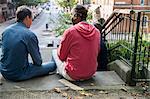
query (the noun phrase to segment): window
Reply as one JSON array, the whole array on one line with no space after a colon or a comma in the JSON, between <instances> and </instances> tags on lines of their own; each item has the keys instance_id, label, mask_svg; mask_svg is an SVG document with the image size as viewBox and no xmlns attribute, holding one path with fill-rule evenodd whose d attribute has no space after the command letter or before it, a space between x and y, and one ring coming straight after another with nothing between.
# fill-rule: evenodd
<instances>
[{"instance_id":1,"label":"window","mask_svg":"<svg viewBox=\"0 0 150 99\"><path fill-rule=\"evenodd\" d=\"M142 22L143 20L142 25L143 27L147 27L148 25L148 16L143 16Z\"/></svg>"},{"instance_id":2,"label":"window","mask_svg":"<svg viewBox=\"0 0 150 99\"><path fill-rule=\"evenodd\" d=\"M140 4L141 2L141 5L144 5L144 0L141 0Z\"/></svg>"},{"instance_id":3,"label":"window","mask_svg":"<svg viewBox=\"0 0 150 99\"><path fill-rule=\"evenodd\" d=\"M90 0L83 0L83 4L90 4Z\"/></svg>"}]
</instances>

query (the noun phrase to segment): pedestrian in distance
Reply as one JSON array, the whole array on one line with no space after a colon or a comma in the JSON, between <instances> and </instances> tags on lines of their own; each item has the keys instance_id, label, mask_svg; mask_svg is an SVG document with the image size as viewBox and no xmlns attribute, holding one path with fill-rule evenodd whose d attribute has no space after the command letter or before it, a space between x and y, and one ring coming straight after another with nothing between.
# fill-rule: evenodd
<instances>
[{"instance_id":1,"label":"pedestrian in distance","mask_svg":"<svg viewBox=\"0 0 150 99\"><path fill-rule=\"evenodd\" d=\"M48 30L49 26L48 28L48 23L46 23L46 30Z\"/></svg>"},{"instance_id":2,"label":"pedestrian in distance","mask_svg":"<svg viewBox=\"0 0 150 99\"><path fill-rule=\"evenodd\" d=\"M36 35L31 31L29 29L32 23L32 13L30 9L28 7L24 6L19 6L16 12L16 16L17 22L14 24L5 29L5 30L2 34L2 55L0 67L0 71L4 78L8 80L15 81L20 81L30 79L34 77L45 75L56 70L56 64L52 61L51 61L48 63L43 63L42 65L42 60L41 55L39 51L38 40ZM29 54L31 57L33 62L31 63L30 64L28 58Z\"/></svg>"},{"instance_id":3,"label":"pedestrian in distance","mask_svg":"<svg viewBox=\"0 0 150 99\"><path fill-rule=\"evenodd\" d=\"M95 73L97 69L97 58L100 48L100 34L98 30L93 25L89 24L86 22L87 14L88 11L87 10L84 6L80 5L75 5L77 6L73 8L72 13L72 20L73 26L68 29L63 33L62 40L57 50L53 50L52 54L57 66L57 70L60 75L61 75L66 79L71 81L75 81L86 80L92 77Z\"/></svg>"}]
</instances>

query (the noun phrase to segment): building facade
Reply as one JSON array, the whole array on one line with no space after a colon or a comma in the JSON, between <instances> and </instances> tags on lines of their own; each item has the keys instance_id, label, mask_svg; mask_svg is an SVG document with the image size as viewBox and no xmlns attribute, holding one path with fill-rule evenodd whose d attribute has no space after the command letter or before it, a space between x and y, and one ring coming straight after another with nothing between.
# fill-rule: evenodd
<instances>
[{"instance_id":1,"label":"building facade","mask_svg":"<svg viewBox=\"0 0 150 99\"><path fill-rule=\"evenodd\" d=\"M146 10L144 11L150 10L150 0L97 0L97 4L101 5L101 14L102 14L101 16L106 19L107 19L114 10L119 9L127 9L140 10L144 10L142 11Z\"/></svg>"},{"instance_id":2,"label":"building facade","mask_svg":"<svg viewBox=\"0 0 150 99\"><path fill-rule=\"evenodd\" d=\"M145 12L143 18L140 20L143 20L143 26L144 32L149 33L150 33L150 0L91 0L91 4L94 5L92 4L99 6L100 8L100 15L99 15L100 17L105 19L106 20L108 19L111 14L115 11L119 11L121 12L125 11L125 10L130 12L132 10L136 11L134 12L138 12L140 11Z\"/></svg>"},{"instance_id":3,"label":"building facade","mask_svg":"<svg viewBox=\"0 0 150 99\"><path fill-rule=\"evenodd\" d=\"M150 0L114 0L113 11L115 10L119 10L117 11L122 10L134 10L136 13L140 11L143 12L144 12L144 14L141 20L143 20L143 28L141 28L144 32L145 33L150 33Z\"/></svg>"},{"instance_id":4,"label":"building facade","mask_svg":"<svg viewBox=\"0 0 150 99\"><path fill-rule=\"evenodd\" d=\"M0 3L0 22L3 22L8 20L14 17L15 17L15 7L13 3L12 4L12 0L1 0Z\"/></svg>"}]
</instances>

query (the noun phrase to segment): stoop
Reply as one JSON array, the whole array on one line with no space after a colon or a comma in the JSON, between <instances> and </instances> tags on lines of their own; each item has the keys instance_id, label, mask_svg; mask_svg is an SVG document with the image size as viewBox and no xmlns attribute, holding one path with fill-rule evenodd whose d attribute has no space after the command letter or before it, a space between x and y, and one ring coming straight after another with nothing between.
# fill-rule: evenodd
<instances>
[{"instance_id":1,"label":"stoop","mask_svg":"<svg viewBox=\"0 0 150 99\"><path fill-rule=\"evenodd\" d=\"M108 64L108 70L111 70L112 72L112 70L116 72L125 83L130 84L131 82L131 68L132 70L131 66L130 66L124 62L123 62L120 60L116 60Z\"/></svg>"}]
</instances>

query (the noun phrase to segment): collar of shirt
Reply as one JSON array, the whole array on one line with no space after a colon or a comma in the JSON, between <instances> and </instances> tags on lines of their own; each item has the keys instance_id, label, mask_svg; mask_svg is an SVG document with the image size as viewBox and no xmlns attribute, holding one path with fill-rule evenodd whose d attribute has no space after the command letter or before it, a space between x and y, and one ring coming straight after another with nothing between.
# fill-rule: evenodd
<instances>
[{"instance_id":1,"label":"collar of shirt","mask_svg":"<svg viewBox=\"0 0 150 99\"><path fill-rule=\"evenodd\" d=\"M17 22L16 24L27 28L25 24L22 22Z\"/></svg>"}]
</instances>

